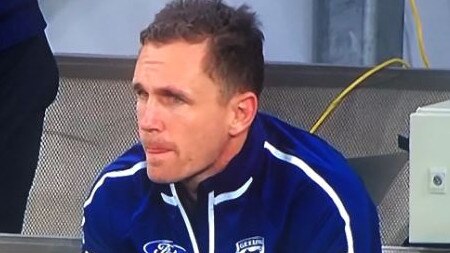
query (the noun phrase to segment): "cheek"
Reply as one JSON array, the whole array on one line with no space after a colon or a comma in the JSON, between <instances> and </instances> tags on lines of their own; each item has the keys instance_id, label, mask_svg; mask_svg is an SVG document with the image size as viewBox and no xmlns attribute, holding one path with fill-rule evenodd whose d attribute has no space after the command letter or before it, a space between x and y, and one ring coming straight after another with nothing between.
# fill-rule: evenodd
<instances>
[{"instance_id":1,"label":"cheek","mask_svg":"<svg viewBox=\"0 0 450 253\"><path fill-rule=\"evenodd\" d=\"M225 129L224 123L222 120L216 121L210 120L212 121L205 122L202 126L198 126L194 134L193 135L194 130L187 134L192 138L191 144L192 143L191 149L197 150L196 153L202 153L203 156L214 155L219 152L222 148L227 137L227 133Z\"/></svg>"},{"instance_id":2,"label":"cheek","mask_svg":"<svg viewBox=\"0 0 450 253\"><path fill-rule=\"evenodd\" d=\"M177 138L172 140L175 141L180 151L180 155L184 161L188 161L196 160L200 157L209 159L213 159L206 156L210 155L213 156L221 149L228 135L225 114L222 110L216 110L213 112L204 112L194 115L187 113L180 115L172 115L172 121L173 123L170 130L171 136Z\"/></svg>"},{"instance_id":3,"label":"cheek","mask_svg":"<svg viewBox=\"0 0 450 253\"><path fill-rule=\"evenodd\" d=\"M136 115L138 122L138 124L141 120L144 112L144 108L142 104L143 103L137 102L136 103Z\"/></svg>"},{"instance_id":4,"label":"cheek","mask_svg":"<svg viewBox=\"0 0 450 253\"><path fill-rule=\"evenodd\" d=\"M200 123L198 124L176 124L177 130L172 132L172 137L175 137L174 142L176 142L179 149L181 158L184 160L195 160L198 156L202 156L201 154L206 152L206 150L210 149L211 145L216 139L218 134L215 128L208 123ZM173 135L176 132L176 136Z\"/></svg>"}]
</instances>

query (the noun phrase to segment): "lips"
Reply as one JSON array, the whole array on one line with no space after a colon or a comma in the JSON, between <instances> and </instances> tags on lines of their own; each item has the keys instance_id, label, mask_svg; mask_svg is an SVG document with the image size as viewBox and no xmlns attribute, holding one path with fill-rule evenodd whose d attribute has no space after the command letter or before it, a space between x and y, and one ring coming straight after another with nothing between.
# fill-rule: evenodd
<instances>
[{"instance_id":1,"label":"lips","mask_svg":"<svg viewBox=\"0 0 450 253\"><path fill-rule=\"evenodd\" d=\"M147 147L146 150L147 153L155 155L156 154L161 154L166 153L172 150L168 149L170 148L160 147Z\"/></svg>"},{"instance_id":2,"label":"lips","mask_svg":"<svg viewBox=\"0 0 450 253\"><path fill-rule=\"evenodd\" d=\"M150 166L153 167L158 167L162 165L165 161L170 158L172 153L173 149L170 148L166 146L156 145L157 146L153 145L149 146L146 146L145 149L146 155L146 159Z\"/></svg>"},{"instance_id":3,"label":"lips","mask_svg":"<svg viewBox=\"0 0 450 253\"><path fill-rule=\"evenodd\" d=\"M175 151L175 147L171 142L161 141L157 141L153 140L153 141L144 142L144 145L146 153L151 155L155 155L164 154L173 151Z\"/></svg>"}]
</instances>

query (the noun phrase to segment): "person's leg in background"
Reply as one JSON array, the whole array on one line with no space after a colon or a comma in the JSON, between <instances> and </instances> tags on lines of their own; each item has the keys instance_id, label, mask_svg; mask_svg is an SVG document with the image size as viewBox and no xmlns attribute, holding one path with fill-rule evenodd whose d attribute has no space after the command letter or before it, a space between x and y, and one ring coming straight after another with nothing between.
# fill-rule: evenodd
<instances>
[{"instance_id":1,"label":"person's leg in background","mask_svg":"<svg viewBox=\"0 0 450 253\"><path fill-rule=\"evenodd\" d=\"M41 34L0 52L0 233L21 233L23 219L29 192L34 176L38 159L45 111L54 99L57 92L59 80L57 67L54 58L44 34Z\"/></svg>"}]
</instances>

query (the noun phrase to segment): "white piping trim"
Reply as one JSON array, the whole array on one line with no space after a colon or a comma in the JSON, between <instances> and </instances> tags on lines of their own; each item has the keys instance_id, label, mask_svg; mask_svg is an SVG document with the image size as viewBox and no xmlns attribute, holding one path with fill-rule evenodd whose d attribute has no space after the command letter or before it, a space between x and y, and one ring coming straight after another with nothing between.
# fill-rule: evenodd
<instances>
[{"instance_id":1,"label":"white piping trim","mask_svg":"<svg viewBox=\"0 0 450 253\"><path fill-rule=\"evenodd\" d=\"M176 203L181 213L183 219L187 228L188 232L192 245L194 252L195 253L199 253L198 245L191 225L187 215L183 207L182 206L176 191L175 186L172 182L170 185L170 187L172 194L176 201Z\"/></svg>"},{"instance_id":2,"label":"white piping trim","mask_svg":"<svg viewBox=\"0 0 450 253\"><path fill-rule=\"evenodd\" d=\"M242 194L246 192L253 180L252 176L247 182L238 189L232 192L228 192L220 194L216 197L214 199L214 205L217 205L225 201L231 200L239 198Z\"/></svg>"},{"instance_id":3,"label":"white piping trim","mask_svg":"<svg viewBox=\"0 0 450 253\"><path fill-rule=\"evenodd\" d=\"M103 184L107 178L116 178L129 176L133 175L138 171L146 167L146 161L143 161L136 164L130 168L125 170L116 171L112 171L104 174L97 182L94 187L89 197L85 202L83 206L85 208L89 205L90 205L96 192Z\"/></svg>"},{"instance_id":4,"label":"white piping trim","mask_svg":"<svg viewBox=\"0 0 450 253\"><path fill-rule=\"evenodd\" d=\"M226 192L214 197L214 191L208 193L208 219L209 241L209 253L214 253L215 249L215 221L214 206L219 204L225 201L236 199L246 192L253 180L251 177L247 182L238 189L232 192ZM173 183L169 185L173 196L169 196L164 193L161 193L162 198L166 203L174 206L178 206L188 231L189 236L195 253L199 253L198 247L194 233L188 217L183 207L182 206L176 191L175 185Z\"/></svg>"},{"instance_id":5,"label":"white piping trim","mask_svg":"<svg viewBox=\"0 0 450 253\"><path fill-rule=\"evenodd\" d=\"M170 205L174 206L178 206L177 205L176 199L172 196L169 196L164 193L161 193L162 198L164 201L165 202Z\"/></svg>"},{"instance_id":6,"label":"white piping trim","mask_svg":"<svg viewBox=\"0 0 450 253\"><path fill-rule=\"evenodd\" d=\"M208 194L208 216L209 236L209 253L214 253L215 245L215 223L214 208L215 200L214 195L214 191L213 191Z\"/></svg>"},{"instance_id":7,"label":"white piping trim","mask_svg":"<svg viewBox=\"0 0 450 253\"><path fill-rule=\"evenodd\" d=\"M208 194L208 217L209 237L209 253L214 253L215 247L215 221L214 206L219 204L223 202L239 198L242 194L246 192L253 180L251 177L247 182L238 189L232 192L228 192L220 194L216 197L214 197L214 190Z\"/></svg>"},{"instance_id":8,"label":"white piping trim","mask_svg":"<svg viewBox=\"0 0 450 253\"><path fill-rule=\"evenodd\" d=\"M350 223L350 217L341 200L332 187L318 174L307 164L302 160L297 157L282 152L277 149L266 141L264 144L264 148L268 149L275 157L281 160L285 161L294 165L301 169L302 171L316 183L328 194L338 209L340 215L345 223L345 230L346 238L348 246L348 253L354 253L353 238Z\"/></svg>"}]
</instances>

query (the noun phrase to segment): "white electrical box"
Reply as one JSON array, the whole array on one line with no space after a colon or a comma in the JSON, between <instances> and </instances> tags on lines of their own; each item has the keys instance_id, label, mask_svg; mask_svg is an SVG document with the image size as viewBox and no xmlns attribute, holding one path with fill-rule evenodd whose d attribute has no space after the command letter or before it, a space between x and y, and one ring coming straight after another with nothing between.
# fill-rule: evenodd
<instances>
[{"instance_id":1,"label":"white electrical box","mask_svg":"<svg viewBox=\"0 0 450 253\"><path fill-rule=\"evenodd\" d=\"M410 115L410 137L409 141L410 155L410 176L409 189L410 193L409 206L410 210L409 233L409 241L412 243L431 243L446 244L450 242L450 150L450 100L418 108L416 112Z\"/></svg>"}]
</instances>

